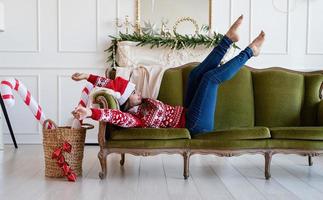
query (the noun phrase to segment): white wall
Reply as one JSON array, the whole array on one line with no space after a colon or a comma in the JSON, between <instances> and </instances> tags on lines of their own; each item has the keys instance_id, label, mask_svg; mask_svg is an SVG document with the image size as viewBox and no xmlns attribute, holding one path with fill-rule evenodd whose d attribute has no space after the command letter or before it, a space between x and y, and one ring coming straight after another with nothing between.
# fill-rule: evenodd
<instances>
[{"instance_id":1,"label":"white wall","mask_svg":"<svg viewBox=\"0 0 323 200\"><path fill-rule=\"evenodd\" d=\"M105 63L106 55L103 51L108 46L108 35L117 33L113 23L117 13L116 0L0 0L5 6L5 20L6 28L5 32L0 32L0 77L13 76L22 80L41 104L47 116L60 124L64 124L70 116L70 112L78 102L83 83L76 83L70 80L69 76L76 71L93 73L102 75L107 67ZM292 69L306 71L323 69L323 27L321 26L323 19L320 14L323 9L323 0L274 0L276 10L272 5L272 0L213 0L213 27L223 33L234 19L242 13L246 16L241 33L241 41L238 46L244 47L263 28L267 34L267 41L260 57L249 62L250 66L260 68L274 66L280 66ZM32 115L17 97L17 102L14 108L8 109L18 143L41 143L41 128L35 121ZM135 0L119 0L119 17L129 15L133 21L135 10ZM88 133L87 142L96 142L97 129ZM11 142L6 125L4 125L5 143ZM290 13L279 12L280 8L286 11L288 6L291 11Z\"/></svg>"}]
</instances>

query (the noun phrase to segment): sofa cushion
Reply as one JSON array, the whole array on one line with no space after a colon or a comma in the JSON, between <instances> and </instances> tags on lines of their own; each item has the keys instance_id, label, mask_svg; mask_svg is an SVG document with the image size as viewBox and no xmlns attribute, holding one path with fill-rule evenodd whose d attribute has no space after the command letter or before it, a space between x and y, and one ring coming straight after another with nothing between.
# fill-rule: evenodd
<instances>
[{"instance_id":1,"label":"sofa cushion","mask_svg":"<svg viewBox=\"0 0 323 200\"><path fill-rule=\"evenodd\" d=\"M165 149L174 148L188 148L189 143L190 139L173 139L171 140L112 140L108 141L105 143L106 147L111 148L125 148L154 149L160 149L167 148Z\"/></svg>"},{"instance_id":2,"label":"sofa cushion","mask_svg":"<svg viewBox=\"0 0 323 200\"><path fill-rule=\"evenodd\" d=\"M270 133L273 139L289 139L308 140L323 140L323 127L272 127L274 128L270 128Z\"/></svg>"},{"instance_id":3,"label":"sofa cushion","mask_svg":"<svg viewBox=\"0 0 323 200\"><path fill-rule=\"evenodd\" d=\"M218 150L225 149L231 150L250 149L265 149L267 146L268 139L250 140L214 140L196 139L193 139L189 140L189 147L192 149L201 149L205 150L210 149L220 149Z\"/></svg>"},{"instance_id":4,"label":"sofa cushion","mask_svg":"<svg viewBox=\"0 0 323 200\"><path fill-rule=\"evenodd\" d=\"M267 141L267 148L272 149L291 149L296 150L294 149L303 150L322 150L323 148L323 141L317 140L318 141L304 140L296 140L278 139L271 139Z\"/></svg>"},{"instance_id":5,"label":"sofa cushion","mask_svg":"<svg viewBox=\"0 0 323 200\"><path fill-rule=\"evenodd\" d=\"M189 129L181 128L120 128L116 129L110 133L110 139L115 140L160 140L179 139L190 139L190 134L188 130Z\"/></svg>"},{"instance_id":6,"label":"sofa cushion","mask_svg":"<svg viewBox=\"0 0 323 200\"><path fill-rule=\"evenodd\" d=\"M301 74L295 73L280 69L267 69L269 70L253 71L252 74L254 91L255 109L255 126L277 127L290 126L299 126L300 124L301 109L303 101L304 91L304 76Z\"/></svg>"},{"instance_id":7,"label":"sofa cushion","mask_svg":"<svg viewBox=\"0 0 323 200\"><path fill-rule=\"evenodd\" d=\"M264 139L271 138L269 129L265 127L258 127L250 128L246 127L248 128L232 128L224 130L219 130L213 131L209 133L199 134L194 136L194 139L216 140L245 140Z\"/></svg>"},{"instance_id":8,"label":"sofa cushion","mask_svg":"<svg viewBox=\"0 0 323 200\"><path fill-rule=\"evenodd\" d=\"M254 127L254 100L252 80L251 74L250 70L246 67L242 67L238 73L231 79L225 82L220 85L218 91L216 108L214 126L215 130L231 128L232 127Z\"/></svg>"}]
</instances>

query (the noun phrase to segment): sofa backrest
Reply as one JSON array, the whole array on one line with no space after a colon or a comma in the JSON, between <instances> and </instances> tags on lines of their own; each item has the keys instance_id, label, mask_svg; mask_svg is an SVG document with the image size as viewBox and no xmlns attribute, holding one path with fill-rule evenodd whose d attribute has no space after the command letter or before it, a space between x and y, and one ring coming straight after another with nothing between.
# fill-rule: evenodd
<instances>
[{"instance_id":1,"label":"sofa backrest","mask_svg":"<svg viewBox=\"0 0 323 200\"><path fill-rule=\"evenodd\" d=\"M304 96L305 97L302 109L301 116L301 125L304 126L308 126L317 125L318 123L318 107L319 103L323 97L322 98L323 80L323 71L321 71L317 73L308 73L304 74L305 87Z\"/></svg>"},{"instance_id":2,"label":"sofa backrest","mask_svg":"<svg viewBox=\"0 0 323 200\"><path fill-rule=\"evenodd\" d=\"M254 118L255 120L254 111L254 98L251 71L244 66L233 78L227 81L220 85L218 91L216 108L215 117L215 122L214 127L216 130L223 129L227 129L233 127L252 127L255 125Z\"/></svg>"},{"instance_id":3,"label":"sofa backrest","mask_svg":"<svg viewBox=\"0 0 323 200\"><path fill-rule=\"evenodd\" d=\"M276 127L289 126L300 126L301 117L301 110L304 97L304 76L301 74L288 72L288 71L277 69L270 69L266 70L263 70L252 72L254 90L255 112L255 125L258 126Z\"/></svg>"},{"instance_id":4,"label":"sofa backrest","mask_svg":"<svg viewBox=\"0 0 323 200\"><path fill-rule=\"evenodd\" d=\"M165 71L162 81L158 97L157 99L162 101L163 102L173 106L178 105L182 105L184 104L184 100L186 89L187 82L190 71L200 63L196 62L192 62L194 63L189 63L179 67L173 68L171 68Z\"/></svg>"},{"instance_id":5,"label":"sofa backrest","mask_svg":"<svg viewBox=\"0 0 323 200\"><path fill-rule=\"evenodd\" d=\"M215 122L214 126L216 130L225 129L232 127L250 127L254 126L254 110L253 93L251 72L246 68L242 68L235 77L221 85L218 90L218 96L215 117ZM165 72L162 82L158 99L171 105L183 105L189 74L191 70L200 63L190 63L180 67L169 69Z\"/></svg>"},{"instance_id":6,"label":"sofa backrest","mask_svg":"<svg viewBox=\"0 0 323 200\"><path fill-rule=\"evenodd\" d=\"M317 125L317 107L321 98L320 93L323 80L323 71L309 72L299 72L277 67L275 68L269 68L262 70L257 70L253 69L252 73L254 90L255 108L255 125L258 126L276 127L291 126L310 126Z\"/></svg>"},{"instance_id":7,"label":"sofa backrest","mask_svg":"<svg viewBox=\"0 0 323 200\"><path fill-rule=\"evenodd\" d=\"M309 72L299 72L281 68L255 69L245 66L230 80L225 82L219 86L217 100L216 111L214 116L215 122L214 126L216 130L232 128L233 127L243 127L264 126L268 127L291 126L312 126L317 124L317 107L321 98L320 93L322 89L323 75L323 71ZM190 63L180 67L169 69L165 72L162 82L158 98L160 100L171 105L183 105L189 73L195 67L200 63Z\"/></svg>"}]
</instances>

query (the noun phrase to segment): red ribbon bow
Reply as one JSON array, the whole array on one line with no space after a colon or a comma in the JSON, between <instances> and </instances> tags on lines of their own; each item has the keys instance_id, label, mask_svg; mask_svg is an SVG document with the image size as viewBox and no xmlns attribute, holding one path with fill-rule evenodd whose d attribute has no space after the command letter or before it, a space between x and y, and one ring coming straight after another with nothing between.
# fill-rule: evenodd
<instances>
[{"instance_id":1,"label":"red ribbon bow","mask_svg":"<svg viewBox=\"0 0 323 200\"><path fill-rule=\"evenodd\" d=\"M61 156L62 152L62 148L60 147L58 148L56 148L52 154L52 159L57 159Z\"/></svg>"},{"instance_id":2,"label":"red ribbon bow","mask_svg":"<svg viewBox=\"0 0 323 200\"><path fill-rule=\"evenodd\" d=\"M71 173L71 169L67 163L64 163L62 167L62 169L64 173L65 177L66 176Z\"/></svg>"},{"instance_id":3,"label":"red ribbon bow","mask_svg":"<svg viewBox=\"0 0 323 200\"><path fill-rule=\"evenodd\" d=\"M63 151L69 153L70 153L72 149L72 145L66 141L65 140L61 147L56 148L52 154L52 159L56 159L57 161L57 165L62 169L65 176L67 177L68 181L70 181L75 182L77 177L76 175L70 167L68 163L67 163L63 154Z\"/></svg>"},{"instance_id":4,"label":"red ribbon bow","mask_svg":"<svg viewBox=\"0 0 323 200\"><path fill-rule=\"evenodd\" d=\"M69 153L70 153L72 148L71 144L69 144L66 140L63 144L63 147L62 145L63 150Z\"/></svg>"},{"instance_id":5,"label":"red ribbon bow","mask_svg":"<svg viewBox=\"0 0 323 200\"><path fill-rule=\"evenodd\" d=\"M67 177L69 182L70 181L75 182L77 177L75 173L73 172L71 172Z\"/></svg>"},{"instance_id":6,"label":"red ribbon bow","mask_svg":"<svg viewBox=\"0 0 323 200\"><path fill-rule=\"evenodd\" d=\"M60 168L62 168L65 163L65 158L62 154L57 160L57 163Z\"/></svg>"}]
</instances>

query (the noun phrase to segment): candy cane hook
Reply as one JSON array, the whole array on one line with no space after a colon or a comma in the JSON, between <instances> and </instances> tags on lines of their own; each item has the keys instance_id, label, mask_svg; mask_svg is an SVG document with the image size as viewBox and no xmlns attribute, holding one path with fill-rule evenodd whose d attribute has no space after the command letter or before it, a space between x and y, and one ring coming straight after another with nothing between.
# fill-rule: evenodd
<instances>
[{"instance_id":1,"label":"candy cane hook","mask_svg":"<svg viewBox=\"0 0 323 200\"><path fill-rule=\"evenodd\" d=\"M4 101L5 104L9 107L11 107L15 105L15 100L12 92L13 90L17 91L21 98L31 111L37 120L43 125L44 121L45 121L46 117L41 107L35 100L32 96L30 92L25 86L22 82L17 79L12 78L8 78L8 79L1 81L0 87L1 91L1 96ZM55 127L50 123L48 123L47 126L48 129L52 129Z\"/></svg>"}]
</instances>

